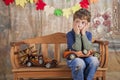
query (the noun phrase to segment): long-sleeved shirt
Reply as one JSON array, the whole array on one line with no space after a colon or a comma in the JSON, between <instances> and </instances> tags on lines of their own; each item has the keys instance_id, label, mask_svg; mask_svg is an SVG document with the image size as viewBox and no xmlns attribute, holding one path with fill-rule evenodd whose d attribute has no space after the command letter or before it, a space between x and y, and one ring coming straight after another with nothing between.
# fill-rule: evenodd
<instances>
[{"instance_id":1,"label":"long-sleeved shirt","mask_svg":"<svg viewBox=\"0 0 120 80\"><path fill-rule=\"evenodd\" d=\"M91 32L86 31L86 34L84 35L79 34L75 34L74 30L72 29L71 31L67 33L67 45L68 49L70 49L76 51L83 51L84 49L88 50L92 49L92 45L91 40L92 40L92 36Z\"/></svg>"}]
</instances>

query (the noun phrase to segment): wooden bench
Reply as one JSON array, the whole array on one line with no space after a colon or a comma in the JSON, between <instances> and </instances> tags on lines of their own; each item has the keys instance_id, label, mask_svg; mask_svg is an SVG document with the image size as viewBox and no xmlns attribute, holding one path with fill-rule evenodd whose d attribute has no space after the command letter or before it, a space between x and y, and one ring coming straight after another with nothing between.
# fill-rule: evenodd
<instances>
[{"instance_id":1,"label":"wooden bench","mask_svg":"<svg viewBox=\"0 0 120 80\"><path fill-rule=\"evenodd\" d=\"M38 78L42 79L47 78L47 79L54 78L71 78L71 71L67 66L65 62L61 62L61 58L62 56L60 54L61 47L59 46L62 44L66 44L66 34L64 33L56 33L52 34L44 36L28 39L17 42L11 42L11 50L10 54L12 66L13 69L12 70L14 76L14 80L19 80L20 78L24 79L25 78ZM20 46L25 44L29 45L34 44L40 44L41 46L41 51L43 55L47 57L48 55L48 44L54 44L54 57L59 63L57 67L55 68L47 69L43 67L22 67L19 63L18 54L15 54L16 51L19 50ZM93 40L93 43L97 43L99 46L99 50L101 54L100 61L100 65L94 77L95 80L99 80L98 79L102 80L106 80L106 73L108 62L108 41Z\"/></svg>"}]
</instances>

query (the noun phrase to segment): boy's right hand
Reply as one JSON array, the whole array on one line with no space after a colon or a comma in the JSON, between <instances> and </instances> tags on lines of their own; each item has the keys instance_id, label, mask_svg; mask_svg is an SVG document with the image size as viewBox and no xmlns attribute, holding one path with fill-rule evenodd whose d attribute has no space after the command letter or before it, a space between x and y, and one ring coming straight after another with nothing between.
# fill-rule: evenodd
<instances>
[{"instance_id":1,"label":"boy's right hand","mask_svg":"<svg viewBox=\"0 0 120 80\"><path fill-rule=\"evenodd\" d=\"M75 24L73 28L73 29L76 34L80 34L79 24Z\"/></svg>"}]
</instances>

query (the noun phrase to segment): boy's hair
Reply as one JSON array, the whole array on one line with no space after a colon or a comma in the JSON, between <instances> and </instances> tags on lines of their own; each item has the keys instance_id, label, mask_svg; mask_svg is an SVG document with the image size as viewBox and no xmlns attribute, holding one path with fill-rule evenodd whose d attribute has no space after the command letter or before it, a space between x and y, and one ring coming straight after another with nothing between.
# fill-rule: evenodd
<instances>
[{"instance_id":1,"label":"boy's hair","mask_svg":"<svg viewBox=\"0 0 120 80\"><path fill-rule=\"evenodd\" d=\"M81 19L82 21L83 19L88 21L89 23L91 19L91 13L86 9L82 8L80 9L74 13L73 17L73 21L77 18Z\"/></svg>"}]
</instances>

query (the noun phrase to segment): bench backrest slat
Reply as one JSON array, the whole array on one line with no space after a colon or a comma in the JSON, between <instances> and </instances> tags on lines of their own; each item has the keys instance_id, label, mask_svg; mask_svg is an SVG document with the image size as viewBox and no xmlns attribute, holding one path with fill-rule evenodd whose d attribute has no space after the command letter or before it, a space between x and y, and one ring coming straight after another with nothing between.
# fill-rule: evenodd
<instances>
[{"instance_id":1,"label":"bench backrest slat","mask_svg":"<svg viewBox=\"0 0 120 80\"><path fill-rule=\"evenodd\" d=\"M45 36L38 37L29 39L23 40L24 43L33 44L31 43L36 44L40 44L38 43L43 44L49 44L62 43L66 43L66 34L64 33L57 33L53 34Z\"/></svg>"}]
</instances>

